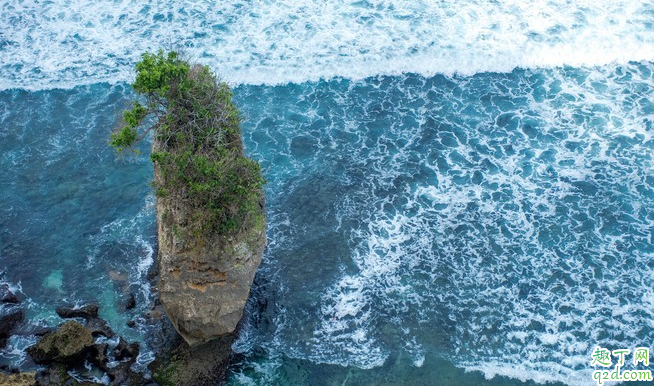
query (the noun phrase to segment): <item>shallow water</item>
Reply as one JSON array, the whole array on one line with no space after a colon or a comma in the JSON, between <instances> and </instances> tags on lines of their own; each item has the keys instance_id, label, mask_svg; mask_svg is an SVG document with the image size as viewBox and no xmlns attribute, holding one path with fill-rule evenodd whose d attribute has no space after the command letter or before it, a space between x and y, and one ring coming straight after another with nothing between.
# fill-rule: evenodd
<instances>
[{"instance_id":1,"label":"shallow water","mask_svg":"<svg viewBox=\"0 0 654 386\"><path fill-rule=\"evenodd\" d=\"M31 323L58 325L55 304L99 300L103 317L121 334L149 345L153 330L144 317L155 295L146 279L157 246L147 142L140 158L119 159L107 145L107 137L132 94L127 82L140 52L161 46L183 47L191 57L208 64L233 84L235 100L244 115L243 132L247 153L262 164L267 181L268 247L247 308L247 322L234 348L238 354L230 370L229 384L503 385L555 381L570 385L593 385L590 353L596 347L648 347L654 336L654 177L652 160L654 108L654 7L646 2L571 1L361 2L336 3L235 1L226 3L164 2L153 4L80 2L4 3L0 16L0 48L0 276L24 296ZM0 363L28 366L22 350L34 337L14 337L0 356ZM121 305L130 291L137 295L137 309L124 313ZM146 348L138 363L145 364L153 358ZM124 325L136 318L136 330Z\"/></svg>"}]
</instances>

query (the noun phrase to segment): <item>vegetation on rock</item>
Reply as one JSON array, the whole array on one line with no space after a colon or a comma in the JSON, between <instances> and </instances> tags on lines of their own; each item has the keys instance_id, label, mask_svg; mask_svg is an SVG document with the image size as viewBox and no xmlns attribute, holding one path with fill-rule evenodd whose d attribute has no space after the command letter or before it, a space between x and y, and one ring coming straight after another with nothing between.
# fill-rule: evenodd
<instances>
[{"instance_id":1,"label":"vegetation on rock","mask_svg":"<svg viewBox=\"0 0 654 386\"><path fill-rule=\"evenodd\" d=\"M57 331L51 332L43 336L36 345L29 347L28 351L35 363L48 363L52 362L65 363L80 363L89 351L93 345L94 341L91 331L76 321L68 321L61 326Z\"/></svg>"},{"instance_id":2,"label":"vegetation on rock","mask_svg":"<svg viewBox=\"0 0 654 386\"><path fill-rule=\"evenodd\" d=\"M154 186L158 197L192 208L185 230L192 236L221 235L230 235L261 222L262 187L264 183L259 164L244 156L240 128L240 115L232 100L232 93L227 84L218 80L207 66L193 65L182 59L174 52L166 53L160 51L155 54L146 52L136 66L137 76L132 86L145 102L135 101L130 109L123 112L124 124L111 134L110 144L119 152L130 149L152 131L154 138L151 159L155 166L155 177Z\"/></svg>"}]
</instances>

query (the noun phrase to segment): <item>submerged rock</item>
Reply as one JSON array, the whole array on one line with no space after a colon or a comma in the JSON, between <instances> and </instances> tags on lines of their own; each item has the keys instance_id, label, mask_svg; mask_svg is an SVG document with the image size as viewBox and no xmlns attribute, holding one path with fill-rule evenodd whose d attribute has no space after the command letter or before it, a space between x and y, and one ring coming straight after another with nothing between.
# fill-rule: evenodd
<instances>
[{"instance_id":1,"label":"submerged rock","mask_svg":"<svg viewBox=\"0 0 654 386\"><path fill-rule=\"evenodd\" d=\"M132 361L122 362L120 363L110 370L108 374L110 378L110 386L138 386L143 385L147 383L143 375L143 374L135 372L131 369Z\"/></svg>"},{"instance_id":2,"label":"submerged rock","mask_svg":"<svg viewBox=\"0 0 654 386\"><path fill-rule=\"evenodd\" d=\"M28 352L36 364L48 364L55 362L65 364L74 364L81 363L85 357L90 351L94 345L93 336L90 330L79 323L75 321L69 321L61 325L57 331L44 335L35 345L28 348Z\"/></svg>"}]
</instances>

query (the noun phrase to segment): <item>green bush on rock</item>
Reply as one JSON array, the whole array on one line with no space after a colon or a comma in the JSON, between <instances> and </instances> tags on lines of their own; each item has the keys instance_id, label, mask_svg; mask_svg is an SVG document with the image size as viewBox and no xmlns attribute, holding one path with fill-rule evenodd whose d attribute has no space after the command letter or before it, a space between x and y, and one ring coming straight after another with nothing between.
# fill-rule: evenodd
<instances>
[{"instance_id":1,"label":"green bush on rock","mask_svg":"<svg viewBox=\"0 0 654 386\"><path fill-rule=\"evenodd\" d=\"M136 67L137 76L132 86L146 104L135 101L130 109L123 112L123 125L111 133L110 144L119 152L132 148L152 130L154 139L151 159L155 166L154 188L158 197L189 205L193 209L186 229L192 237L213 234L230 235L261 222L262 187L264 183L259 164L245 157L240 130L240 115L232 100L232 92L226 83L220 82L207 66L193 65L179 58L175 52L165 53L161 51L155 54L146 52Z\"/></svg>"}]
</instances>

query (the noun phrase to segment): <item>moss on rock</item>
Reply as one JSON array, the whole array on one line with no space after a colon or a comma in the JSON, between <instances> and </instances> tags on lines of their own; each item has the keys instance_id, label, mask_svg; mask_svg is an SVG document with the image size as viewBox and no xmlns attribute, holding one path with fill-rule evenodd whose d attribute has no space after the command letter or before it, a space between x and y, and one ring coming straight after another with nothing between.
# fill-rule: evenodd
<instances>
[{"instance_id":1,"label":"moss on rock","mask_svg":"<svg viewBox=\"0 0 654 386\"><path fill-rule=\"evenodd\" d=\"M76 321L68 321L61 326L57 331L51 332L43 336L36 345L29 347L28 351L35 363L41 364L45 364L53 362L64 363L77 363L82 360L92 347L94 343L91 331Z\"/></svg>"}]
</instances>

